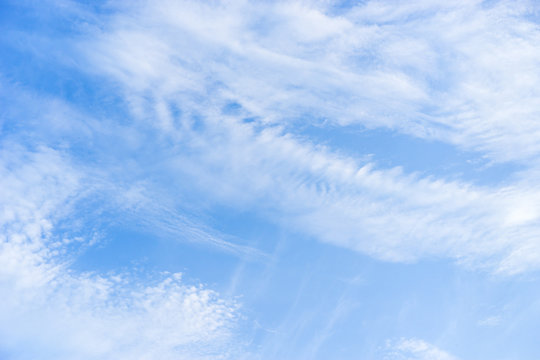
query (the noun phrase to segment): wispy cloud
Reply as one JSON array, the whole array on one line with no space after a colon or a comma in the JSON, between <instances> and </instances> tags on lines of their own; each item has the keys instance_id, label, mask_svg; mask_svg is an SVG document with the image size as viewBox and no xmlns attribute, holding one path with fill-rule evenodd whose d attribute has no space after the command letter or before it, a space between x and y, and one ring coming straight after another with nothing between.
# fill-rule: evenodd
<instances>
[{"instance_id":1,"label":"wispy cloud","mask_svg":"<svg viewBox=\"0 0 540 360\"><path fill-rule=\"evenodd\" d=\"M389 344L390 349L384 359L391 360L457 360L457 358L431 344L419 339L403 339L393 344Z\"/></svg>"},{"instance_id":2,"label":"wispy cloud","mask_svg":"<svg viewBox=\"0 0 540 360\"><path fill-rule=\"evenodd\" d=\"M103 25L105 32L97 44L90 47L89 54L100 68L126 82L130 89L147 89L150 84L154 93L178 97L178 93L209 94L213 103L228 98L268 122L328 122L340 124L361 124L368 127L386 127L422 138L448 142L464 149L477 150L496 161L527 160L537 157L539 149L536 145L539 94L535 85L540 74L537 64L539 35L535 24L529 20L535 9L531 3L466 1L447 4L431 1L420 1L404 4L391 1L371 1L346 9L338 9L320 2L283 2L259 4L238 1L216 6L207 3L162 1L158 3L142 3L128 10L128 15Z\"/></svg>"},{"instance_id":3,"label":"wispy cloud","mask_svg":"<svg viewBox=\"0 0 540 360\"><path fill-rule=\"evenodd\" d=\"M0 162L0 207L1 211L0 226L2 230L0 240L0 290L4 295L0 301L0 345L14 360L39 357L64 359L117 358L145 359L149 357L174 358L224 358L229 350L226 344L236 317L236 304L220 299L218 294L203 287L183 284L180 274L161 275L156 278L141 279L127 273L117 272L111 274L79 273L69 268L76 247L84 246L92 239L76 238L58 233L54 225L72 212L85 184L84 174L73 168L60 152L46 148L29 151L19 146L11 145L2 147Z\"/></svg>"},{"instance_id":4,"label":"wispy cloud","mask_svg":"<svg viewBox=\"0 0 540 360\"><path fill-rule=\"evenodd\" d=\"M196 242L242 259L229 290L236 295L238 278L248 262L269 260L251 241L211 228L211 209L255 215L288 231L388 261L411 262L426 258L449 258L467 267L508 275L540 269L540 258L539 116L540 36L535 20L539 6L529 1L481 1L366 1L351 5L322 1L250 2L162 1L112 2L89 6L75 1L46 1L56 13L52 18L66 20L70 31L56 33L10 30L2 41L10 49L43 63L49 62L67 71L58 78L89 84L87 103L71 104L72 88L55 87L54 75L38 84L38 92L29 91L13 75L1 74L0 206L0 291L11 296L0 299L0 348L24 360L44 356L57 359L124 358L246 358L276 354L282 344L268 340L265 354L235 353L234 327L238 319L238 305L201 285L189 286L179 274L135 275L126 270L107 273L76 271L72 265L80 251L94 244L110 214L118 214L114 221L161 238ZM369 132L380 127L427 143L440 142L489 162L518 164L523 171L506 173L500 183L488 185L460 176L447 178L433 172L414 173L403 167L383 168L364 153L346 153L339 144L322 145L304 129L314 127L344 133L351 128ZM356 303L342 297L302 353L307 358L315 357ZM406 339L391 344L388 359L456 359L424 340ZM302 334L317 315L306 310L305 316L291 316L281 322L275 340L291 336L290 328ZM495 325L498 319L487 318L477 325ZM97 216L96 231L87 229Z\"/></svg>"},{"instance_id":5,"label":"wispy cloud","mask_svg":"<svg viewBox=\"0 0 540 360\"><path fill-rule=\"evenodd\" d=\"M499 43L530 48L537 33L527 20L525 7L511 7L502 2L491 6L474 3L440 6L427 1L404 6L375 1L340 11L322 4L277 3L256 7L241 1L215 7L205 3L163 1L159 3L142 3L126 9L102 25L92 39L78 45L88 56L91 71L121 84L133 115L139 124L150 124L178 145L167 150L166 168L185 184L207 196L207 200L242 209L259 209L276 221L320 239L389 260L410 261L426 256L448 256L472 266L488 267L504 273L514 273L537 268L540 263L537 220L538 189L530 176L511 180L503 187L488 187L407 173L398 168L382 169L294 135L297 123L319 119L340 124L361 123L369 127L388 127L415 136L449 142L463 148L479 150L495 160L524 160L534 156L534 146L516 146L520 143L534 143L535 89L528 81L515 84L517 90L503 90L509 97L505 103L500 100L502 88L526 62L533 71L536 52L522 49L504 52L514 66L506 71L503 59L480 65L489 47ZM503 104L523 104L519 92L527 92L532 104L518 120L509 123L501 110L490 112ZM481 88L483 98L470 91ZM362 55L368 51L371 63ZM483 81L492 78L495 85Z\"/></svg>"}]
</instances>

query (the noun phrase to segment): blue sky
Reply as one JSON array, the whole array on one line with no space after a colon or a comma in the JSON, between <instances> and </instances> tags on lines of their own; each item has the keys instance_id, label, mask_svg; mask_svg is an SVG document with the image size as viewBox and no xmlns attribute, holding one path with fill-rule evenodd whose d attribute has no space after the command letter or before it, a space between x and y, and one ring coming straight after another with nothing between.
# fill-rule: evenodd
<instances>
[{"instance_id":1,"label":"blue sky","mask_svg":"<svg viewBox=\"0 0 540 360\"><path fill-rule=\"evenodd\" d=\"M532 360L540 358L540 185L540 37L538 4L533 1L248 1L4 1L0 1L0 342L0 359L205 359Z\"/></svg>"}]
</instances>

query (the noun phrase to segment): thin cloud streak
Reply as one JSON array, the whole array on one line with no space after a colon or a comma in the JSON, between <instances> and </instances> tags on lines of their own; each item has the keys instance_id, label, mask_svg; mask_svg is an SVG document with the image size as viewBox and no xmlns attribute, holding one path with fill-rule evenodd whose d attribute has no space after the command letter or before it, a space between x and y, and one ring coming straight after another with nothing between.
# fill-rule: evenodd
<instances>
[{"instance_id":1,"label":"thin cloud streak","mask_svg":"<svg viewBox=\"0 0 540 360\"><path fill-rule=\"evenodd\" d=\"M384 358L384 360L459 360L456 357L421 339L402 339L393 344L389 342L390 349Z\"/></svg>"}]
</instances>

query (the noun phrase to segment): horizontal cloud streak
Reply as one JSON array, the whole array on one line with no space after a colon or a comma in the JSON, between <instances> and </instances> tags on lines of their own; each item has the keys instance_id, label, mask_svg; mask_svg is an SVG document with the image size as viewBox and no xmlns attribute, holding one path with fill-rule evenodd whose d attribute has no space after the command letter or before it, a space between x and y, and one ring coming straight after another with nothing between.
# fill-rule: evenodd
<instances>
[{"instance_id":1,"label":"horizontal cloud streak","mask_svg":"<svg viewBox=\"0 0 540 360\"><path fill-rule=\"evenodd\" d=\"M431 344L419 339L402 339L391 346L392 350L390 350L384 358L386 360L428 360L457 360L457 358Z\"/></svg>"}]
</instances>

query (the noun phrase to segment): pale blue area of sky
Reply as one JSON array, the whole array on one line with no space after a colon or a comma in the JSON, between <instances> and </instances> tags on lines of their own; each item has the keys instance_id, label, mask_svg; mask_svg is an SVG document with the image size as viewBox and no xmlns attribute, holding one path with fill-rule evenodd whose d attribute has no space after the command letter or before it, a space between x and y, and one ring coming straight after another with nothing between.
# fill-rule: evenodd
<instances>
[{"instance_id":1,"label":"pale blue area of sky","mask_svg":"<svg viewBox=\"0 0 540 360\"><path fill-rule=\"evenodd\" d=\"M150 277L163 272L182 272L185 283L204 286L241 305L235 336L253 359L389 359L387 341L421 339L463 360L537 359L540 354L538 335L540 328L540 289L536 271L516 275L494 274L492 270L461 263L460 254L428 251L412 261L388 261L312 235L291 220L300 210L267 203L281 194L253 195L253 199L229 203L229 197L217 198L214 192L199 183L198 173L177 158L199 149L188 140L166 136L134 115L127 92L116 80L93 69L83 71L82 58L74 44L88 37L86 33L100 27L114 11L91 2L75 2L86 14L68 11L53 2L0 2L0 142L32 150L42 146L59 151L74 165L87 171L94 185L109 181L115 184L86 197L57 222L51 236L58 239L75 236L98 239L94 245L69 248L65 257L74 273L94 272L100 274L127 272ZM359 123L345 126L311 122L308 114L283 126L291 138L354 160L360 164L373 163L376 170L388 170L400 166L404 173L424 178L455 181L486 190L511 184L518 172L526 169L526 162L494 161L483 152L469 150L452 143L417 137L387 128L369 128ZM145 188L152 201L134 209L110 198L124 188ZM207 119L183 111L181 96L169 105L173 119L189 117L195 131L203 132ZM230 102L220 109L222 117L242 118L244 123L257 123L260 118L247 112L239 102ZM0 343L1 359L24 359L28 351ZM193 228L234 245L230 251L194 236ZM339 15L357 3L342 1L343 8L332 10ZM285 175L271 172L269 181L284 182ZM52 126L55 116L75 125ZM43 359L54 359L54 351L41 353ZM336 202L350 199L348 194ZM294 181L304 181L300 174ZM249 255L251 250L263 255Z\"/></svg>"}]
</instances>

